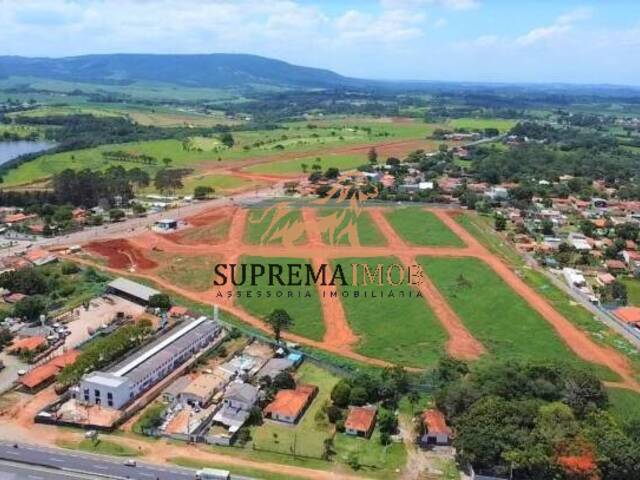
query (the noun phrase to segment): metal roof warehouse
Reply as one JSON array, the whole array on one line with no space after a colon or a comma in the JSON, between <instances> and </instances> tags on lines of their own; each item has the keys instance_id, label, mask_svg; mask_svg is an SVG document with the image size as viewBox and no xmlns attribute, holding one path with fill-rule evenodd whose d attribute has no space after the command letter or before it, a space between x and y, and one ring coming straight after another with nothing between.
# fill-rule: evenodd
<instances>
[{"instance_id":1,"label":"metal roof warehouse","mask_svg":"<svg viewBox=\"0 0 640 480\"><path fill-rule=\"evenodd\" d=\"M159 291L141 284L122 277L119 277L108 284L108 290L137 302L140 303L148 304L151 297L160 293Z\"/></svg>"}]
</instances>

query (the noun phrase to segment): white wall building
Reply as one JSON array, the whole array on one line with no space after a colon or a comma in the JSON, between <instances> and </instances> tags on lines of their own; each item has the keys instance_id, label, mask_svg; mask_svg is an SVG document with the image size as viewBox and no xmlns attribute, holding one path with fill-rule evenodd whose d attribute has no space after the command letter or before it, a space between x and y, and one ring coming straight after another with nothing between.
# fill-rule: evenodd
<instances>
[{"instance_id":1,"label":"white wall building","mask_svg":"<svg viewBox=\"0 0 640 480\"><path fill-rule=\"evenodd\" d=\"M93 405L97 404L117 409L136 399L139 395L154 385L199 351L208 346L218 337L218 341L222 340L221 327L217 322L209 320L204 316L196 320L188 323L165 335L144 349L132 358L127 359L107 372L93 372L83 377L74 395L82 403Z\"/></svg>"}]
</instances>

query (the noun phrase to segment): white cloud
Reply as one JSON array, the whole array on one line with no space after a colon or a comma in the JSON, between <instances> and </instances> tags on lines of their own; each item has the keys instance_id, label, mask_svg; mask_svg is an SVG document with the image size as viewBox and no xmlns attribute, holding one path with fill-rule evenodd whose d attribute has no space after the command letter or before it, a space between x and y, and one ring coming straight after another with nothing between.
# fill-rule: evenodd
<instances>
[{"instance_id":1,"label":"white cloud","mask_svg":"<svg viewBox=\"0 0 640 480\"><path fill-rule=\"evenodd\" d=\"M339 40L362 40L385 43L402 41L419 37L423 34L420 26L424 21L425 15L413 13L403 10L386 10L378 15L369 14L354 10L350 10L335 20L335 26Z\"/></svg>"},{"instance_id":2,"label":"white cloud","mask_svg":"<svg viewBox=\"0 0 640 480\"><path fill-rule=\"evenodd\" d=\"M380 3L383 8L390 9L397 9L410 10L422 8L430 6L442 6L449 9L456 10L468 10L476 8L480 6L480 0L380 0Z\"/></svg>"},{"instance_id":3,"label":"white cloud","mask_svg":"<svg viewBox=\"0 0 640 480\"><path fill-rule=\"evenodd\" d=\"M442 18L438 18L434 23L434 27L437 28L441 28L445 27L448 23L446 19Z\"/></svg>"},{"instance_id":4,"label":"white cloud","mask_svg":"<svg viewBox=\"0 0 640 480\"><path fill-rule=\"evenodd\" d=\"M589 19L592 14L591 8L581 7L566 13L558 17L552 25L538 27L531 30L527 33L517 38L516 43L523 46L529 46L544 41L548 41L562 36L568 32L573 28L574 23Z\"/></svg>"}]
</instances>

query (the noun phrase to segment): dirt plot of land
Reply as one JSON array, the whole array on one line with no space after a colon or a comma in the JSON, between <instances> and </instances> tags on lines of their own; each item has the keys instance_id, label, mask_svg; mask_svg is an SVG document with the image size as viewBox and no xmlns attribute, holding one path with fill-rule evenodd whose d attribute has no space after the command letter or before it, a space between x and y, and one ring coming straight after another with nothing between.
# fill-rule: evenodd
<instances>
[{"instance_id":1,"label":"dirt plot of land","mask_svg":"<svg viewBox=\"0 0 640 480\"><path fill-rule=\"evenodd\" d=\"M451 211L434 209L430 210L448 231L461 240L460 246L408 245L389 224L383 208L367 208L371 218L386 240L386 245L374 246L325 245L322 241L313 209L303 207L301 218L307 232L304 243L285 246L277 244L248 245L244 243L248 211L238 208L227 211L213 211L191 219L192 228L204 228L223 219L230 219L229 234L226 241L213 245L202 242L183 244L174 236L163 236L149 232L128 241L94 242L88 245L88 250L107 257L110 269L135 269L138 274L155 281L163 287L174 290L187 297L200 302L216 303L245 322L266 331L271 331L263 320L250 314L232 299L218 299L213 284L208 290L194 291L183 284L175 285L158 274L157 263L150 259L154 250L162 251L164 255L210 255L225 259L225 263L234 263L242 256L313 258L315 264L319 262L329 263L338 258L397 256L405 265L416 264L418 256L472 257L479 258L492 268L502 279L552 326L559 337L583 360L605 366L620 376L622 380L618 385L640 391L640 385L634 378L630 363L618 352L598 345L559 313L536 292L525 284L508 266L483 247L478 241L456 222ZM364 356L354 351L359 339L352 331L340 300L322 295L322 288L319 289L326 333L322 341L313 340L286 332L285 338L376 365L389 365L385 361ZM447 352L457 358L474 359L486 353L486 349L469 331L433 283L427 278L420 288L428 305L435 313L448 334Z\"/></svg>"}]
</instances>

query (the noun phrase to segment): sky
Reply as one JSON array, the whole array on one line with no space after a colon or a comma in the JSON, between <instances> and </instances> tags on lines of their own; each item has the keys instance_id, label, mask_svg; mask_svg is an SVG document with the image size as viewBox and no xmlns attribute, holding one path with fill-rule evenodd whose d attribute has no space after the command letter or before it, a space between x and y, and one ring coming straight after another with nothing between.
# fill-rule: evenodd
<instances>
[{"instance_id":1,"label":"sky","mask_svg":"<svg viewBox=\"0 0 640 480\"><path fill-rule=\"evenodd\" d=\"M400 80L443 80L477 82L553 82L640 85L640 0L575 1L571 0L330 0L0 0L0 55L45 56L58 57L97 53L251 53L284 60L296 64L330 69L347 76Z\"/></svg>"}]
</instances>

